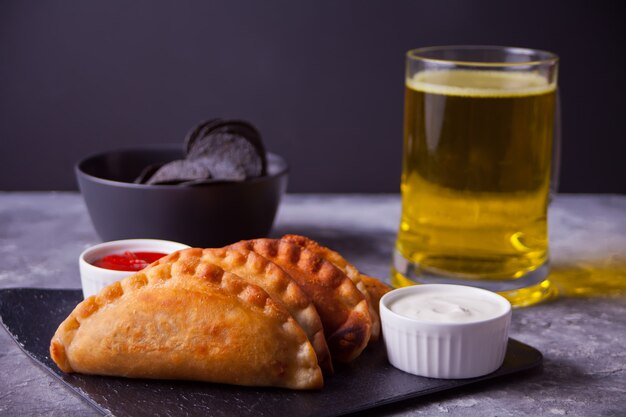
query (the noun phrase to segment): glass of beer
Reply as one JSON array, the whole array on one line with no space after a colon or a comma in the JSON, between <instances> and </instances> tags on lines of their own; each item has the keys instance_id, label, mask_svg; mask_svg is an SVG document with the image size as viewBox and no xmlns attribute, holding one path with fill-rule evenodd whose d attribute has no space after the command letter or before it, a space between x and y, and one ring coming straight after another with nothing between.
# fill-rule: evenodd
<instances>
[{"instance_id":1,"label":"glass of beer","mask_svg":"<svg viewBox=\"0 0 626 417\"><path fill-rule=\"evenodd\" d=\"M392 282L396 287L419 283L450 283L476 286L501 293L517 306L530 305L549 298L554 292L549 280L547 208L556 176L558 156L557 119L557 56L549 52L528 49L490 46L448 46L416 49L407 53L404 126L403 172L401 181L402 213L393 262Z\"/></svg>"}]
</instances>

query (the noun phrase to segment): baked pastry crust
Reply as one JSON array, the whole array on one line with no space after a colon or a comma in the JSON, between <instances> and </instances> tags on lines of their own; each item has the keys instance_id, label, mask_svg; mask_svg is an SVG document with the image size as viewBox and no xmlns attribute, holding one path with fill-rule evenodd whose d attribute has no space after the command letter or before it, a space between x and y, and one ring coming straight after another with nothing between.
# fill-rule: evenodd
<instances>
[{"instance_id":1,"label":"baked pastry crust","mask_svg":"<svg viewBox=\"0 0 626 417\"><path fill-rule=\"evenodd\" d=\"M377 314L379 314L380 299L381 299L383 295L392 290L392 288L386 284L377 279L376 278L361 274L361 279L367 288L371 298L372 302Z\"/></svg>"},{"instance_id":2,"label":"baked pastry crust","mask_svg":"<svg viewBox=\"0 0 626 417\"><path fill-rule=\"evenodd\" d=\"M374 342L378 340L380 336L381 325L379 316L376 307L369 293L366 285L362 282L360 273L354 265L350 263L337 252L321 245L317 242L307 237L299 235L290 234L282 236L281 240L289 242L305 248L312 251L321 257L330 262L345 273L352 281L369 303L369 309L372 322L372 327L371 331L370 342Z\"/></svg>"},{"instance_id":3,"label":"baked pastry crust","mask_svg":"<svg viewBox=\"0 0 626 417\"><path fill-rule=\"evenodd\" d=\"M228 272L233 273L253 284L257 285L263 289L276 301L282 303L292 316L304 330L317 355L319 366L326 375L332 375L333 371L331 356L327 345L321 320L317 311L311 299L294 280L290 275L277 265L254 252L243 249L227 248L204 249L201 256L203 261L216 265Z\"/></svg>"},{"instance_id":4,"label":"baked pastry crust","mask_svg":"<svg viewBox=\"0 0 626 417\"><path fill-rule=\"evenodd\" d=\"M339 269L313 252L302 247L285 241L273 239L257 239L235 243L232 247L241 248L255 252L277 264L292 276L292 277L313 300L323 324L325 336L333 359L342 362L349 362L355 359L367 345L371 332L371 319L367 300L350 279Z\"/></svg>"},{"instance_id":5,"label":"baked pastry crust","mask_svg":"<svg viewBox=\"0 0 626 417\"><path fill-rule=\"evenodd\" d=\"M60 326L52 339L50 349L51 357L63 371L138 378L182 379L255 386L276 386L297 389L322 388L323 380L316 355L304 332L283 306L275 301L262 289L201 259L202 250L188 249L165 257L138 273L104 288L100 293L81 302Z\"/></svg>"}]
</instances>

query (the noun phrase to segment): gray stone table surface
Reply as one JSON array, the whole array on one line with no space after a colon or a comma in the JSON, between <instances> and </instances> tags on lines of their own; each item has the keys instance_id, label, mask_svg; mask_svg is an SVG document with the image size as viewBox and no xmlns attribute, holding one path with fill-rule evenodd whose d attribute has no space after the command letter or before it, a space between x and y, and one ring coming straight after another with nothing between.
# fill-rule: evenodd
<instances>
[{"instance_id":1,"label":"gray stone table surface","mask_svg":"<svg viewBox=\"0 0 626 417\"><path fill-rule=\"evenodd\" d=\"M514 311L511 336L541 350L545 356L542 370L376 410L375 415L508 416L625 416L626 409L626 196L598 195L559 195L550 208L550 237L553 277L561 295L553 301ZM80 288L77 257L84 248L99 242L79 193L18 193L0 192L0 287ZM389 265L400 213L399 195L287 195L283 201L272 234L295 233L305 234L340 252L365 272L388 281ZM27 357L4 331L0 331L0 416L89 416L97 413Z\"/></svg>"}]
</instances>

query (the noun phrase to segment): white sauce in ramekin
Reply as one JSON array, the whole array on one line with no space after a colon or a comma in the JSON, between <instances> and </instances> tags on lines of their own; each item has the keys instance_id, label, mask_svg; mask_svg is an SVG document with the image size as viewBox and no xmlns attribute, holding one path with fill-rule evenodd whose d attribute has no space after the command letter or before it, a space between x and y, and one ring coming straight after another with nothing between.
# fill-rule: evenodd
<instances>
[{"instance_id":1,"label":"white sauce in ramekin","mask_svg":"<svg viewBox=\"0 0 626 417\"><path fill-rule=\"evenodd\" d=\"M406 294L390 303L389 309L398 314L413 319L441 323L464 323L487 320L500 315L505 311L502 304L480 294L467 293L459 294L450 294L450 291L442 290L433 290L421 293Z\"/></svg>"},{"instance_id":2,"label":"white sauce in ramekin","mask_svg":"<svg viewBox=\"0 0 626 417\"><path fill-rule=\"evenodd\" d=\"M389 361L394 367L411 374L433 378L473 378L491 373L502 365L506 353L508 341L508 331L511 319L511 305L506 299L495 293L482 289L466 286L442 284L424 284L395 289L385 294L380 301L380 313L383 337Z\"/></svg>"}]
</instances>

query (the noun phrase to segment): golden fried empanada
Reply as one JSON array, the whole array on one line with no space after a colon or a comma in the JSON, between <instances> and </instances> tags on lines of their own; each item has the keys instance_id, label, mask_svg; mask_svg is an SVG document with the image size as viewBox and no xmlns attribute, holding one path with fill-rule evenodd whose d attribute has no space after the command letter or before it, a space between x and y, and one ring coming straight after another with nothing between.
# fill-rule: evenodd
<instances>
[{"instance_id":1,"label":"golden fried empanada","mask_svg":"<svg viewBox=\"0 0 626 417\"><path fill-rule=\"evenodd\" d=\"M294 280L291 276L274 263L251 250L228 248L204 249L202 253L202 260L220 267L226 271L233 273L253 284L257 285L265 290L274 300L282 303L304 330L315 350L320 368L328 375L333 374L332 362L324 334L324 330L318 313L311 299Z\"/></svg>"},{"instance_id":2,"label":"golden fried empanada","mask_svg":"<svg viewBox=\"0 0 626 417\"><path fill-rule=\"evenodd\" d=\"M63 371L128 377L166 379L181 379L256 386L276 386L297 389L319 388L324 384L314 351L304 332L283 306L276 302L261 288L206 262L201 261L201 250L188 249L165 257L138 273L104 288L100 293L81 302L59 327L52 340L50 349L51 357Z\"/></svg>"},{"instance_id":3,"label":"golden fried empanada","mask_svg":"<svg viewBox=\"0 0 626 417\"><path fill-rule=\"evenodd\" d=\"M307 237L299 235L287 234L280 239L300 246L310 250L330 262L345 273L353 282L357 288L365 297L369 304L369 308L372 322L372 327L370 341L375 342L380 336L380 321L376 306L370 296L366 285L361 280L361 275L355 266L349 262L338 253L328 248L321 245L317 242Z\"/></svg>"},{"instance_id":4,"label":"golden fried empanada","mask_svg":"<svg viewBox=\"0 0 626 417\"><path fill-rule=\"evenodd\" d=\"M312 299L322 320L327 341L332 357L341 362L348 362L356 358L366 346L369 340L371 331L371 320L367 300L350 279L339 269L311 251L288 242L274 239L258 239L235 243L232 247L250 250L255 252L277 264L293 277L293 278Z\"/></svg>"},{"instance_id":5,"label":"golden fried empanada","mask_svg":"<svg viewBox=\"0 0 626 417\"><path fill-rule=\"evenodd\" d=\"M376 311L379 315L379 302L383 295L392 290L392 288L386 284L375 278L365 275L361 274L361 279L367 288L371 298L372 304Z\"/></svg>"}]
</instances>

